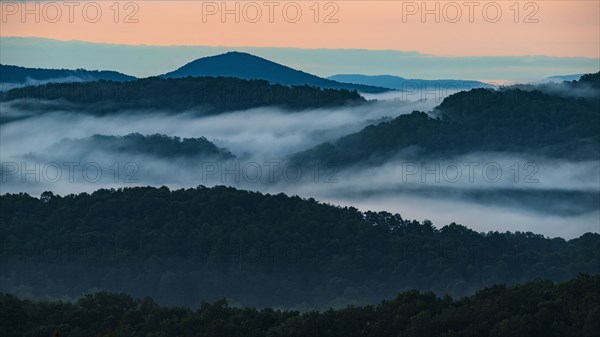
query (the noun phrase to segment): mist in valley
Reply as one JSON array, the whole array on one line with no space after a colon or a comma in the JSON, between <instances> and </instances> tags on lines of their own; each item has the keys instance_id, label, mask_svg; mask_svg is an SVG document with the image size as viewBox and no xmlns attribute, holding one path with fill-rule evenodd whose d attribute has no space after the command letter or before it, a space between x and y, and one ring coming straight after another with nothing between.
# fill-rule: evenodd
<instances>
[{"instance_id":1,"label":"mist in valley","mask_svg":"<svg viewBox=\"0 0 600 337\"><path fill-rule=\"evenodd\" d=\"M381 162L366 162L343 168L308 167L289 161L290 155L360 130L365 127L414 111L432 111L441 101L442 97L393 92L364 96L379 101L353 107L316 109L292 112L276 108L259 108L200 117L192 111L177 114L156 112L125 111L102 117L63 111L55 107L52 112L24 111L14 102L1 103L1 118L8 116L28 116L23 119L0 124L0 140L2 155L2 194L24 192L37 196L46 190L63 195L71 193L92 192L98 189L148 185L175 188L224 185L274 194L282 192L337 205L356 207L360 210L384 210L401 214L405 219L432 220L437 227L456 222L479 231L530 231L553 237L574 238L586 232L598 232L600 216L600 160L572 161L521 153L474 153L434 160L417 160L405 150ZM205 138L236 157L227 159L205 156L162 157L146 153L117 151L109 148L96 148L83 141L79 147L64 147L60 140L84 140L95 134L121 136L133 133L144 135L162 134L184 138ZM556 85L549 90L558 90Z\"/></svg>"}]
</instances>

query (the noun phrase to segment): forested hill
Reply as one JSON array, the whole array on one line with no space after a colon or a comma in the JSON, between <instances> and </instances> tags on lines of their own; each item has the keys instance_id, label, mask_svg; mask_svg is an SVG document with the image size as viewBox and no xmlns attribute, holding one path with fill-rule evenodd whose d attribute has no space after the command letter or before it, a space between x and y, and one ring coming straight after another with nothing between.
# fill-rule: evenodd
<instances>
[{"instance_id":1,"label":"forested hill","mask_svg":"<svg viewBox=\"0 0 600 337\"><path fill-rule=\"evenodd\" d=\"M563 86L563 91L586 88L591 98L552 95L536 91L527 91L516 88L499 90L477 89L457 93L445 98L432 114L414 112L374 126L369 126L358 132L341 138L335 142L323 144L292 156L293 162L304 163L318 162L330 166L344 166L353 164L384 161L406 149L404 156L412 154L419 157L428 156L452 156L477 151L515 152L575 159L597 159L600 151L600 102L596 97L600 97L600 73L583 76L580 81L566 82Z\"/></svg>"},{"instance_id":2,"label":"forested hill","mask_svg":"<svg viewBox=\"0 0 600 337\"><path fill-rule=\"evenodd\" d=\"M397 76L387 75L378 75L346 74L338 74L327 78L344 83L356 83L366 85L378 86L400 90L413 91L418 89L422 90L426 89L433 90L440 88L451 90L467 90L482 87L489 87L493 86L483 82L470 80L448 79L431 80L417 79L409 79Z\"/></svg>"},{"instance_id":3,"label":"forested hill","mask_svg":"<svg viewBox=\"0 0 600 337\"><path fill-rule=\"evenodd\" d=\"M598 73L585 74L580 77L579 80L569 82L569 85L573 87L577 87L584 86L588 85L596 89L600 89L600 72L596 72Z\"/></svg>"},{"instance_id":4,"label":"forested hill","mask_svg":"<svg viewBox=\"0 0 600 337\"><path fill-rule=\"evenodd\" d=\"M299 86L306 85L322 88L337 89L343 89L368 93L380 93L393 90L392 89L376 86L337 82L337 81L323 78L288 67L254 55L242 52L228 52L223 54L200 58L189 63L171 72L162 75L160 76L165 78L200 77L212 76L213 77L231 77L245 79L258 79L265 80L272 84L293 85Z\"/></svg>"},{"instance_id":5,"label":"forested hill","mask_svg":"<svg viewBox=\"0 0 600 337\"><path fill-rule=\"evenodd\" d=\"M413 291L400 293L393 299L379 304L316 312L303 312L233 307L224 300L202 304L198 310L178 307L160 307L151 298L133 299L127 295L101 292L84 296L75 302L41 301L24 300L8 294L0 294L0 307L4 311L0 318L0 333L5 337L37 336L44 337L100 336L113 337L178 336L229 337L364 337L420 337L424 336L457 337L487 336L492 337L516 336L573 337L596 337L600 328L600 276L581 275L576 278L560 284L540 280L511 287L499 285L484 289L467 298L456 300L446 297L440 298L429 292L423 293Z\"/></svg>"},{"instance_id":6,"label":"forested hill","mask_svg":"<svg viewBox=\"0 0 600 337\"><path fill-rule=\"evenodd\" d=\"M468 92L459 92L444 99L437 109L445 118L458 122L483 124L482 121L488 120L495 125L515 128L519 127L518 131L527 128L532 128L534 123L540 124L537 129L564 126L572 132L581 131L586 124L590 124L599 120L598 103L600 96L600 73L583 75L579 81L565 82L562 85L564 96L546 94L541 91L531 90L521 90L517 87L509 87L503 90L475 89ZM577 96L578 91L573 91L573 95L569 95L569 90L586 88L591 91L587 98ZM506 124L497 124L504 120ZM531 130L537 132L536 127Z\"/></svg>"},{"instance_id":7,"label":"forested hill","mask_svg":"<svg viewBox=\"0 0 600 337\"><path fill-rule=\"evenodd\" d=\"M103 71L79 69L74 70L64 69L52 69L30 68L11 65L6 65L0 64L0 83L24 84L33 84L37 82L77 82L102 80L121 81L128 81L135 80L135 77L127 75L114 71Z\"/></svg>"},{"instance_id":8,"label":"forested hill","mask_svg":"<svg viewBox=\"0 0 600 337\"><path fill-rule=\"evenodd\" d=\"M248 80L220 77L210 77L167 79L155 77L126 82L103 81L79 83L56 83L10 90L0 95L3 102L21 100L20 105L26 106L53 100L55 105L47 104L43 106L49 108L78 111L82 113L103 114L118 113L124 110L133 110L177 112L195 109L196 113L209 114L267 106L287 108L293 110L322 107L329 107L366 102L358 93L346 90L322 89L306 86L298 86L272 85L263 80Z\"/></svg>"},{"instance_id":9,"label":"forested hill","mask_svg":"<svg viewBox=\"0 0 600 337\"><path fill-rule=\"evenodd\" d=\"M111 152L129 155L146 155L164 159L189 158L200 157L204 158L225 159L232 159L236 157L227 150L217 146L203 137L199 138L188 138L172 137L162 134L144 135L137 133L134 133L123 136L93 135L93 136L81 139L64 139L46 149L44 152L59 153L68 153L73 156L96 151Z\"/></svg>"},{"instance_id":10,"label":"forested hill","mask_svg":"<svg viewBox=\"0 0 600 337\"><path fill-rule=\"evenodd\" d=\"M600 235L589 233L572 240L552 239L531 233L478 233L455 223L437 229L430 221L405 220L399 214L362 212L352 208L342 208L281 194L270 195L224 187L200 188L172 191L166 188L139 187L62 196L44 193L40 199L24 194L7 194L0 197L0 245L3 249L3 276L0 290L23 295L77 296L94 288L122 292L138 296L152 295L159 303L195 306L202 300L228 298L244 305L318 308L356 303L373 303L410 289L429 290L441 295L463 296L489 285L500 283L512 284L540 278L561 281L583 272L593 274L600 272Z\"/></svg>"}]
</instances>

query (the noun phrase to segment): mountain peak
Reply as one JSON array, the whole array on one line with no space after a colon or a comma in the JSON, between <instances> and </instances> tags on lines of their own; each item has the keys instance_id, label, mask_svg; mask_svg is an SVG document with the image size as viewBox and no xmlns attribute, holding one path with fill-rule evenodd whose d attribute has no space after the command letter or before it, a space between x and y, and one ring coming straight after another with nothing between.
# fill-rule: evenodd
<instances>
[{"instance_id":1,"label":"mountain peak","mask_svg":"<svg viewBox=\"0 0 600 337\"><path fill-rule=\"evenodd\" d=\"M166 78L197 77L233 77L248 80L266 80L272 84L293 85L307 85L322 88L328 88L354 90L365 92L381 92L388 91L389 89L343 83L319 77L302 71L291 68L249 53L236 51L232 51L226 53L197 59L173 71L160 76Z\"/></svg>"},{"instance_id":2,"label":"mountain peak","mask_svg":"<svg viewBox=\"0 0 600 337\"><path fill-rule=\"evenodd\" d=\"M257 58L261 58L257 56L246 52L234 51L230 51L216 56L227 55L234 55L247 56Z\"/></svg>"},{"instance_id":3,"label":"mountain peak","mask_svg":"<svg viewBox=\"0 0 600 337\"><path fill-rule=\"evenodd\" d=\"M262 60L271 62L267 60L258 56L246 52L234 51L231 51L211 56L203 57L197 59L189 63L192 63L202 61L208 59L216 59L214 58L220 59L233 58L244 59L251 60L249 59L258 60Z\"/></svg>"},{"instance_id":4,"label":"mountain peak","mask_svg":"<svg viewBox=\"0 0 600 337\"><path fill-rule=\"evenodd\" d=\"M274 77L279 74L284 75L283 71L296 72L293 69L245 52L232 51L226 53L199 58L172 72L162 75L162 77L172 78L175 77L185 77L189 76L196 77L212 76L235 77L245 79L263 79L270 82L275 79L277 84L281 80Z\"/></svg>"}]
</instances>

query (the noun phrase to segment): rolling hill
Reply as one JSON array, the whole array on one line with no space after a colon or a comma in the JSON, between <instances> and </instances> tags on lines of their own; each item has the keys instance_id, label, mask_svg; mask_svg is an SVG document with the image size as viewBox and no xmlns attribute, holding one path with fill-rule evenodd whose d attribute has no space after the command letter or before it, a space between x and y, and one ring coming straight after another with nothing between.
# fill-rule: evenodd
<instances>
[{"instance_id":1,"label":"rolling hill","mask_svg":"<svg viewBox=\"0 0 600 337\"><path fill-rule=\"evenodd\" d=\"M434 89L439 88L453 90L466 90L483 87L491 87L491 85L483 82L471 80L445 79L435 80L413 79L407 79L402 77L389 75L378 75L374 76L357 74L338 74L327 78L328 79L344 83L350 83L364 85L384 87L394 89L407 91L421 89Z\"/></svg>"},{"instance_id":2,"label":"rolling hill","mask_svg":"<svg viewBox=\"0 0 600 337\"><path fill-rule=\"evenodd\" d=\"M289 86L269 83L263 80L246 80L228 77L195 77L166 79L155 77L125 82L104 81L75 83L52 83L44 85L19 88L0 93L0 101L18 108L23 111L35 111L48 112L60 110L94 115L119 114L125 110L138 112L161 111L173 113L192 111L198 115L212 115L224 112L270 106L284 108L291 111L297 111L310 108L333 107L367 102L359 93L346 90L324 89L306 86ZM5 113L0 117L0 123L10 122L13 118Z\"/></svg>"},{"instance_id":3,"label":"rolling hill","mask_svg":"<svg viewBox=\"0 0 600 337\"><path fill-rule=\"evenodd\" d=\"M203 77L207 76L218 77L232 77L250 80L255 79L265 80L272 84L293 85L308 85L323 88L355 90L360 92L375 93L390 91L390 89L376 86L342 83L332 80L323 78L294 69L247 53L237 52L229 52L227 53L198 59L189 63L174 71L161 75L161 77L166 78Z\"/></svg>"},{"instance_id":4,"label":"rolling hill","mask_svg":"<svg viewBox=\"0 0 600 337\"><path fill-rule=\"evenodd\" d=\"M153 296L162 304L196 306L200 301L230 298L243 305L325 308L353 303L372 303L409 289L429 290L441 295L464 296L495 283L512 284L540 278L561 281L575 276L580 272L598 274L600 235L589 233L568 241L560 238L551 239L531 233L479 233L454 223L437 229L430 221L419 222L386 212L361 212L352 207L338 207L295 196L265 194L220 186L199 188L171 190L165 187L137 187L61 196L46 191L37 199L23 193L0 195L0 244L3 248L3 278L0 289L18 295L75 297L94 289L128 293L137 296Z\"/></svg>"},{"instance_id":5,"label":"rolling hill","mask_svg":"<svg viewBox=\"0 0 600 337\"><path fill-rule=\"evenodd\" d=\"M4 65L0 64L0 90L8 90L20 86L45 84L50 83L85 82L104 80L115 81L119 82L135 80L135 77L124 74L114 71L103 71L79 69L74 70L64 69L52 69L30 68L11 65Z\"/></svg>"},{"instance_id":6,"label":"rolling hill","mask_svg":"<svg viewBox=\"0 0 600 337\"><path fill-rule=\"evenodd\" d=\"M566 81L576 81L580 79L584 74L574 74L570 75L563 75L551 76L535 82L534 83L540 84L544 83L548 83L552 82L559 83Z\"/></svg>"},{"instance_id":7,"label":"rolling hill","mask_svg":"<svg viewBox=\"0 0 600 337\"><path fill-rule=\"evenodd\" d=\"M216 160L222 160L236 158L227 149L220 148L208 140L204 137L194 138L188 138L172 137L162 134L143 135L138 133L132 133L122 136L102 135L98 134L82 139L64 139L48 148L45 152L58 153L69 153L71 156L76 155L81 155L86 152L95 151L122 153L132 156L139 155L151 156L155 158L171 159L184 158L210 158Z\"/></svg>"},{"instance_id":8,"label":"rolling hill","mask_svg":"<svg viewBox=\"0 0 600 337\"><path fill-rule=\"evenodd\" d=\"M587 159L597 159L600 148L600 116L597 98L600 94L600 73L584 75L578 82L567 82L565 89L589 88L596 94L590 98L553 95L537 90L526 91L518 88L506 88L499 90L481 88L460 92L447 97L431 114L416 111L377 125L371 125L356 133L345 136L334 142L322 144L290 157L293 162L304 163L318 163L328 166L339 167L368 162L372 163L384 161L398 155L402 150L413 149L412 156L449 156L477 152L499 152L532 153L556 158Z\"/></svg>"}]
</instances>

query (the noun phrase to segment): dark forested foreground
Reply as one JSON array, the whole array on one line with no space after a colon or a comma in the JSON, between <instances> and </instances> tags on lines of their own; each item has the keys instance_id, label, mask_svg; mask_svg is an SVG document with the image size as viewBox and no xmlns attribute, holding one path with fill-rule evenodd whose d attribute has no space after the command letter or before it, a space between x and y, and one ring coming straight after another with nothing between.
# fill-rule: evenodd
<instances>
[{"instance_id":1,"label":"dark forested foreground","mask_svg":"<svg viewBox=\"0 0 600 337\"><path fill-rule=\"evenodd\" d=\"M221 186L210 188L202 187L172 191L166 188L140 187L63 196L45 193L38 199L23 193L0 195L0 235L1 259L0 290L21 296L74 298L96 290L123 292L139 297L152 296L159 304L194 306L201 302L227 298L238 304L259 307L314 308L343 307L349 304L370 304L395 296L398 292L414 289L433 292L439 295L465 296L492 284L513 284L526 282L539 278L562 282L581 273L596 274L600 272L600 234L588 233L576 239L547 238L531 233L479 233L454 223L438 229L429 221L404 220L399 214L366 212L319 203L315 200L245 191Z\"/></svg>"},{"instance_id":2,"label":"dark forested foreground","mask_svg":"<svg viewBox=\"0 0 600 337\"><path fill-rule=\"evenodd\" d=\"M377 305L351 306L338 310L304 312L232 307L224 300L202 304L198 310L179 307L160 307L150 298L136 300L124 294L115 294L102 292L84 296L75 302L56 302L23 300L8 294L0 295L0 334L5 337L30 337L140 336L159 336L163 337L201 336L246 337L259 336L338 337L367 336L381 337L390 336L458 336L473 337L498 336L583 337L600 336L600 276L581 275L576 278L560 284L540 280L510 287L498 285L478 291L475 295L463 299L440 298L429 292L410 291L401 293L392 300L384 301Z\"/></svg>"}]
</instances>

